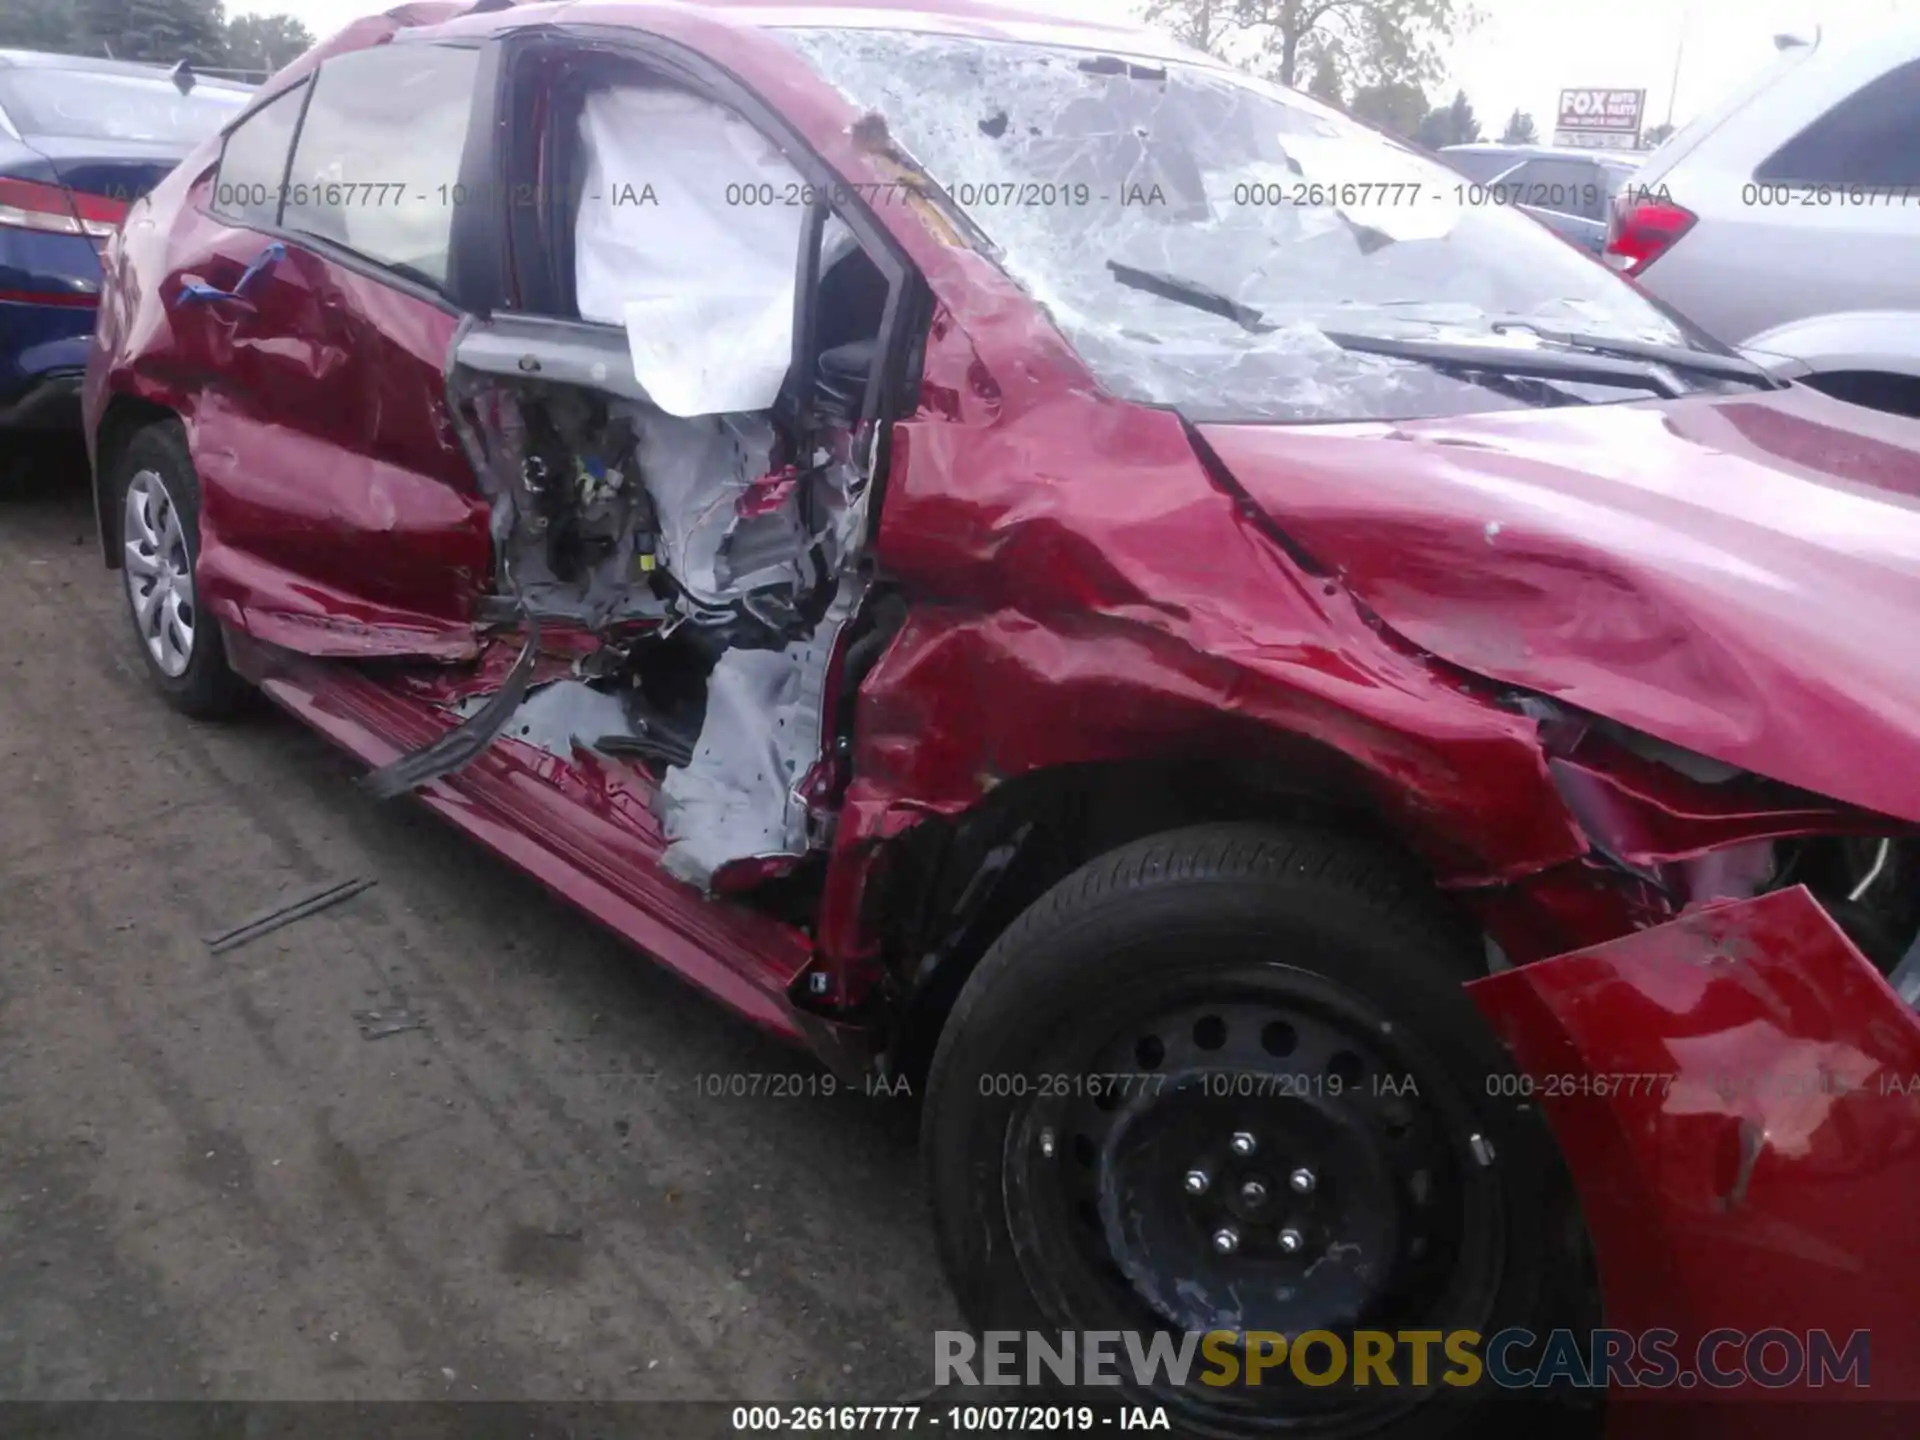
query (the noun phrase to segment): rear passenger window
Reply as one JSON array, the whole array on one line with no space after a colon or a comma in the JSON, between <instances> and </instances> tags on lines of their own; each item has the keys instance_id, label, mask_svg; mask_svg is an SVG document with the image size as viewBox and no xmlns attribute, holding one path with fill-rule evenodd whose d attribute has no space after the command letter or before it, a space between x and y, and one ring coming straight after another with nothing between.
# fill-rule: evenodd
<instances>
[{"instance_id":1,"label":"rear passenger window","mask_svg":"<svg viewBox=\"0 0 1920 1440\"><path fill-rule=\"evenodd\" d=\"M1603 179L1597 165L1576 160L1539 159L1530 161L1499 184L1505 202L1569 215L1597 219L1603 217L1609 188Z\"/></svg>"},{"instance_id":2,"label":"rear passenger window","mask_svg":"<svg viewBox=\"0 0 1920 1440\"><path fill-rule=\"evenodd\" d=\"M1439 157L1452 168L1472 182L1483 184L1493 181L1501 174L1513 168L1516 162L1511 154L1480 152L1451 152L1442 150Z\"/></svg>"},{"instance_id":3,"label":"rear passenger window","mask_svg":"<svg viewBox=\"0 0 1920 1440\"><path fill-rule=\"evenodd\" d=\"M271 101L242 122L227 136L214 188L212 208L218 215L244 225L270 228L277 225L282 187L286 174L289 150L308 88L303 84Z\"/></svg>"},{"instance_id":4,"label":"rear passenger window","mask_svg":"<svg viewBox=\"0 0 1920 1440\"><path fill-rule=\"evenodd\" d=\"M1889 189L1920 186L1920 61L1894 69L1847 98L1788 142L1755 171L1757 181Z\"/></svg>"},{"instance_id":5,"label":"rear passenger window","mask_svg":"<svg viewBox=\"0 0 1920 1440\"><path fill-rule=\"evenodd\" d=\"M340 57L321 66L289 172L283 227L329 241L401 273L439 287L447 278L453 226L461 198L459 186L479 59L476 48L392 44Z\"/></svg>"}]
</instances>

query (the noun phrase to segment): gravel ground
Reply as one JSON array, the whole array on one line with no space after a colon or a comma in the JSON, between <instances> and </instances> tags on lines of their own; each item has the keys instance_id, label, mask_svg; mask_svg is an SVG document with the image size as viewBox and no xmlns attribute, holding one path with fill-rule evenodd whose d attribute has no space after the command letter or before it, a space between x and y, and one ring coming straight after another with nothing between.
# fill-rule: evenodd
<instances>
[{"instance_id":1,"label":"gravel ground","mask_svg":"<svg viewBox=\"0 0 1920 1440\"><path fill-rule=\"evenodd\" d=\"M900 1401L931 1383L932 1330L959 1324L934 1259L916 1161L890 1102L855 1097L718 1099L700 1094L699 1076L812 1072L811 1063L752 1030L411 805L378 805L351 786L352 763L266 706L226 727L197 726L167 709L148 688L114 576L98 562L82 458L59 454L23 466L0 468L0 1239L0 1396L10 1399L666 1399ZM378 884L342 904L221 955L205 939L307 890L359 876ZM368 1039L368 1012L417 1027Z\"/></svg>"}]
</instances>

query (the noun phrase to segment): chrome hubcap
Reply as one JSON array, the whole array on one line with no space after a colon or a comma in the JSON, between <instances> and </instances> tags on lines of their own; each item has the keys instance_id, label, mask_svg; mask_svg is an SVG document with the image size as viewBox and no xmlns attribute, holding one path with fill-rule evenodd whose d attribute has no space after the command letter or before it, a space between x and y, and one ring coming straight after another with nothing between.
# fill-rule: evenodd
<instances>
[{"instance_id":1,"label":"chrome hubcap","mask_svg":"<svg viewBox=\"0 0 1920 1440\"><path fill-rule=\"evenodd\" d=\"M155 663L170 678L183 675L192 659L196 613L192 571L180 514L159 473L145 469L134 476L127 491L124 519L124 576L137 631Z\"/></svg>"}]
</instances>

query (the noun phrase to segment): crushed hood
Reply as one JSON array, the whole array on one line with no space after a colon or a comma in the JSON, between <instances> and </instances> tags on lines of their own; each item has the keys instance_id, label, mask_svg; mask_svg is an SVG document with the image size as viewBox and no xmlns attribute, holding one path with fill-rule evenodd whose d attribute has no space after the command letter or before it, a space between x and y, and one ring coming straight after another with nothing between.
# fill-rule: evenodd
<instances>
[{"instance_id":1,"label":"crushed hood","mask_svg":"<svg viewBox=\"0 0 1920 1440\"><path fill-rule=\"evenodd\" d=\"M1201 425L1198 431L1229 471L1288 537L1408 640L1461 668L1551 696L1731 765L1910 821L1920 821L1920 423L1847 405L1797 386L1788 390L1383 424L1324 427Z\"/></svg>"}]
</instances>

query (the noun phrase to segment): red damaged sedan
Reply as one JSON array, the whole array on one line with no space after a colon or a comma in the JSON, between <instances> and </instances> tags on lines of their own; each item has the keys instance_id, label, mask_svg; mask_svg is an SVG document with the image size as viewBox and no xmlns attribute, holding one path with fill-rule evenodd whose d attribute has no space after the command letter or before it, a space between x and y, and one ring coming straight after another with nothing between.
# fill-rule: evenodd
<instances>
[{"instance_id":1,"label":"red damaged sedan","mask_svg":"<svg viewBox=\"0 0 1920 1440\"><path fill-rule=\"evenodd\" d=\"M111 250L85 395L102 545L156 689L188 715L215 719L254 688L365 761L376 795L413 795L690 980L842 1069L915 1091L942 1255L968 1318L982 1330L1199 1332L1669 1330L1683 1358L1715 1336L1871 1332L1873 1398L1915 1399L1920 1024L1920 426L1773 381L1521 215L1474 199L1450 172L1321 106L1135 30L936 0L928 8L418 3L360 22L292 66L132 212ZM1518 1391L1488 1384L1141 1386L1199 1433L1471 1434ZM1804 1398L1813 1382L1761 1365L1716 1394ZM1600 1377L1617 1403L1645 1378L1629 1366Z\"/></svg>"}]
</instances>

